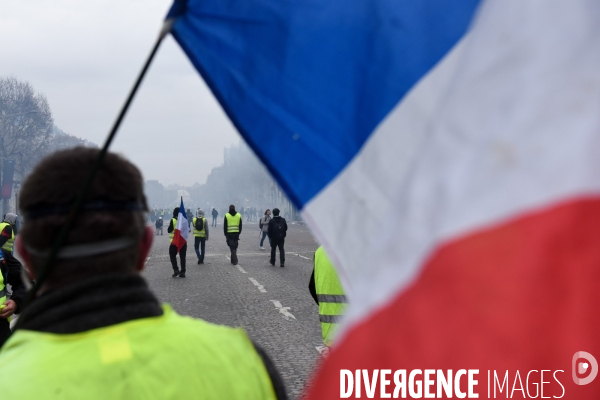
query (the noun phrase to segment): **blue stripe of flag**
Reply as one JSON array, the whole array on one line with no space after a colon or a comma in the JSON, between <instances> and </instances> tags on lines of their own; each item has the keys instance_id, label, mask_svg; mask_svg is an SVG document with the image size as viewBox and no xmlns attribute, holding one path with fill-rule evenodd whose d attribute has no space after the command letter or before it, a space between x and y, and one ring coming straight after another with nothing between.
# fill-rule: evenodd
<instances>
[{"instance_id":1,"label":"blue stripe of flag","mask_svg":"<svg viewBox=\"0 0 600 400\"><path fill-rule=\"evenodd\" d=\"M173 35L207 83L237 128L297 206L301 208L333 179L355 156L380 122L414 85L458 42L467 29L480 0L218 0L176 0L168 16L178 18L172 29Z\"/></svg>"}]
</instances>

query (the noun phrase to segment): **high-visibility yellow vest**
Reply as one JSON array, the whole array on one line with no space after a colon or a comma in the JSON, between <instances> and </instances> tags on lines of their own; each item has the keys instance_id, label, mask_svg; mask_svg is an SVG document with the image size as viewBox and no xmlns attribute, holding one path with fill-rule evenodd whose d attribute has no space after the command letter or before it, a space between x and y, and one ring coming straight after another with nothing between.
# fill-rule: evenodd
<instances>
[{"instance_id":1,"label":"high-visibility yellow vest","mask_svg":"<svg viewBox=\"0 0 600 400\"><path fill-rule=\"evenodd\" d=\"M6 302L7 298L7 290L3 275L0 271L0 305L2 305Z\"/></svg>"},{"instance_id":2,"label":"high-visibility yellow vest","mask_svg":"<svg viewBox=\"0 0 600 400\"><path fill-rule=\"evenodd\" d=\"M239 233L240 231L240 227L241 215L239 212L232 216L229 212L225 214L225 215L227 222L227 232L230 233Z\"/></svg>"},{"instance_id":3,"label":"high-visibility yellow vest","mask_svg":"<svg viewBox=\"0 0 600 400\"><path fill-rule=\"evenodd\" d=\"M14 244L15 236L15 227L6 222L2 222L1 224L0 222L0 232L2 232L7 226L11 226L12 230L12 234L11 238L8 239L2 247L3 250L6 250L12 253Z\"/></svg>"},{"instance_id":4,"label":"high-visibility yellow vest","mask_svg":"<svg viewBox=\"0 0 600 400\"><path fill-rule=\"evenodd\" d=\"M244 331L182 316L165 306L163 316L138 319L106 327L73 334L57 334L18 330L0 350L0 382L3 399L84 399L88 400L173 399L275 399L275 393L264 364Z\"/></svg>"},{"instance_id":5,"label":"high-visibility yellow vest","mask_svg":"<svg viewBox=\"0 0 600 400\"><path fill-rule=\"evenodd\" d=\"M196 224L197 218L193 218L193 235L196 237L206 237L206 228L205 230L206 223L206 219L203 217L201 217L202 221L202 227L203 229L199 231L199 230L196 229Z\"/></svg>"},{"instance_id":6,"label":"high-visibility yellow vest","mask_svg":"<svg viewBox=\"0 0 600 400\"><path fill-rule=\"evenodd\" d=\"M337 273L334 267L328 257L322 246L317 249L314 262L315 266L314 273L315 287L319 304L319 317L322 329L322 337L325 344L330 347L333 342L335 332L342 317L346 306L346 297Z\"/></svg>"},{"instance_id":7,"label":"high-visibility yellow vest","mask_svg":"<svg viewBox=\"0 0 600 400\"><path fill-rule=\"evenodd\" d=\"M169 232L170 242L172 242L174 237L175 231L175 229L177 225L177 220L176 218L172 218L173 230L170 234Z\"/></svg>"}]
</instances>

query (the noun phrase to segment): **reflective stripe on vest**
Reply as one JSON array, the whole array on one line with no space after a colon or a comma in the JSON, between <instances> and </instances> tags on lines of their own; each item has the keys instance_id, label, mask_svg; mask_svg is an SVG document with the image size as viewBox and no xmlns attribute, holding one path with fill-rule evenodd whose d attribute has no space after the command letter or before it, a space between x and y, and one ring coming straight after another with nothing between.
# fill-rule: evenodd
<instances>
[{"instance_id":1,"label":"reflective stripe on vest","mask_svg":"<svg viewBox=\"0 0 600 400\"><path fill-rule=\"evenodd\" d=\"M200 217L202 218L202 225L203 229L199 231L199 230L196 229L196 225L197 217L195 218L193 218L193 226L194 230L193 231L193 235L196 237L206 237L206 232L205 228L206 224L206 220L204 217Z\"/></svg>"},{"instance_id":2,"label":"reflective stripe on vest","mask_svg":"<svg viewBox=\"0 0 600 400\"><path fill-rule=\"evenodd\" d=\"M227 222L228 226L227 227L227 232L230 233L238 233L240 232L239 225L240 227L241 215L239 212L232 216L230 213L226 213L225 215Z\"/></svg>"},{"instance_id":3,"label":"reflective stripe on vest","mask_svg":"<svg viewBox=\"0 0 600 400\"><path fill-rule=\"evenodd\" d=\"M176 218L172 218L173 230L170 234L169 232L170 242L172 242L174 237L175 231L175 229L177 225L177 220Z\"/></svg>"},{"instance_id":4,"label":"reflective stripe on vest","mask_svg":"<svg viewBox=\"0 0 600 400\"><path fill-rule=\"evenodd\" d=\"M12 252L13 250L15 235L15 228L10 225L9 223L3 222L1 223L0 224L0 232L2 232L7 226L11 226L12 230L12 234L11 238L8 239L2 247L2 249Z\"/></svg>"},{"instance_id":5,"label":"reflective stripe on vest","mask_svg":"<svg viewBox=\"0 0 600 400\"><path fill-rule=\"evenodd\" d=\"M244 330L211 324L204 321L180 316L165 305L163 316L138 319L74 334L58 334L18 329L3 346L1 355L12 360L0 365L0 384L2 388L2 399L80 399L93 400L142 398L179 399L275 400L275 395L272 384L264 364ZM164 366L178 365L177 377L173 378L173 372Z\"/></svg>"},{"instance_id":6,"label":"reflective stripe on vest","mask_svg":"<svg viewBox=\"0 0 600 400\"><path fill-rule=\"evenodd\" d=\"M319 304L319 319L321 323L323 341L327 346L331 346L337 327L343 316L346 305L346 297L338 276L336 271L326 254L322 246L315 251L315 270L314 274L315 282L315 287Z\"/></svg>"}]
</instances>

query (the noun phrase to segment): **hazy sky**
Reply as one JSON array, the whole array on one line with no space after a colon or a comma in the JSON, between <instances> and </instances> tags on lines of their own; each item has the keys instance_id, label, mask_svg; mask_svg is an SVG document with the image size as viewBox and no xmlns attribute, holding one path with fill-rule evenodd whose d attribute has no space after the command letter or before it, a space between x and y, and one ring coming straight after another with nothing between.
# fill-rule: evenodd
<instances>
[{"instance_id":1,"label":"hazy sky","mask_svg":"<svg viewBox=\"0 0 600 400\"><path fill-rule=\"evenodd\" d=\"M0 0L0 77L10 75L29 82L48 99L56 125L67 133L87 139L101 145L157 36L171 0ZM196 182L204 183L211 168L223 162L223 148L239 141L239 135L204 82L170 35L163 43L111 148L125 155L142 169L145 179L157 179L165 184L176 183L190 185Z\"/></svg>"}]
</instances>

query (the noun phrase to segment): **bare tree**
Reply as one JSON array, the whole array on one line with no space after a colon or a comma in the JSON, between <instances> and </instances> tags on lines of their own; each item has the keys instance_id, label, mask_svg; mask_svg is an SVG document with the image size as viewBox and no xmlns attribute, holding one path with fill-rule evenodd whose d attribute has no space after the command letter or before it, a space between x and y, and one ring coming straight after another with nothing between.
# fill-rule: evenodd
<instances>
[{"instance_id":1,"label":"bare tree","mask_svg":"<svg viewBox=\"0 0 600 400\"><path fill-rule=\"evenodd\" d=\"M83 139L73 135L71 135L54 126L53 131L52 137L50 140L50 146L49 151L52 152L63 149L82 146L87 147L99 148L96 144L85 139Z\"/></svg>"},{"instance_id":2,"label":"bare tree","mask_svg":"<svg viewBox=\"0 0 600 400\"><path fill-rule=\"evenodd\" d=\"M48 102L44 95L34 92L33 87L27 82L20 81L13 77L0 78L0 157L15 160L15 170L22 179L32 167L48 152L53 126L53 120Z\"/></svg>"}]
</instances>

